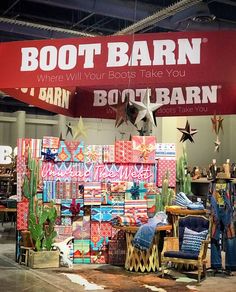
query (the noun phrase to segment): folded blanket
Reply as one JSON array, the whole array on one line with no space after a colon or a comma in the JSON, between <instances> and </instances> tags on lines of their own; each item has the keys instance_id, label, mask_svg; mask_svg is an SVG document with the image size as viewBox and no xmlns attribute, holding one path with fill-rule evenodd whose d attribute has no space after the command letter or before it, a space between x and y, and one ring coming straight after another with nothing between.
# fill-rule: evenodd
<instances>
[{"instance_id":1,"label":"folded blanket","mask_svg":"<svg viewBox=\"0 0 236 292\"><path fill-rule=\"evenodd\" d=\"M120 215L115 217L110 221L113 226L140 226L148 222L148 217L147 215L139 216L124 215Z\"/></svg>"},{"instance_id":2,"label":"folded blanket","mask_svg":"<svg viewBox=\"0 0 236 292\"><path fill-rule=\"evenodd\" d=\"M136 248L144 251L149 249L151 246L155 234L155 230L157 226L165 225L168 224L167 219L167 215L163 212L158 212L154 217L149 219L147 223L141 226L138 230L135 235L132 243L134 246Z\"/></svg>"}]
</instances>

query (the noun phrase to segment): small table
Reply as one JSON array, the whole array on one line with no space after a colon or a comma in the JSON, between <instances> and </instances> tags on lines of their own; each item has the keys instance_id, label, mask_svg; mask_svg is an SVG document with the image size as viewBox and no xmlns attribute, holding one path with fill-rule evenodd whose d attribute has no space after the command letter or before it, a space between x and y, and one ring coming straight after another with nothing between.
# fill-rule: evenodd
<instances>
[{"instance_id":1,"label":"small table","mask_svg":"<svg viewBox=\"0 0 236 292\"><path fill-rule=\"evenodd\" d=\"M18 211L16 210L18 209L14 208L0 207L0 213L4 213L4 217L7 213L15 213ZM3 225L3 222L2 223Z\"/></svg>"},{"instance_id":2,"label":"small table","mask_svg":"<svg viewBox=\"0 0 236 292\"><path fill-rule=\"evenodd\" d=\"M125 265L125 269L129 271L133 271L137 272L139 271L144 272L148 272L152 271L154 272L158 270L160 266L160 252L158 247L161 239L163 240L164 236L162 237L160 236L161 232L169 231L172 230L172 225L166 225L162 226L157 226L152 245L147 251L142 251L134 247L132 243L135 234L140 227L129 226L131 227L123 227L117 226L113 228L124 230L126 234L126 241L127 247Z\"/></svg>"}]
</instances>

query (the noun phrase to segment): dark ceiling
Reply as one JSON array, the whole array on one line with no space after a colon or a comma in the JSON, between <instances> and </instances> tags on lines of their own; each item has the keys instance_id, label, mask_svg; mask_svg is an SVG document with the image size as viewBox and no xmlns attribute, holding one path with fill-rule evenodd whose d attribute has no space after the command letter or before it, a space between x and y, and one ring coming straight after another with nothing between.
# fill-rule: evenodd
<instances>
[{"instance_id":1,"label":"dark ceiling","mask_svg":"<svg viewBox=\"0 0 236 292\"><path fill-rule=\"evenodd\" d=\"M179 1L167 0L60 0L0 0L0 42L6 42L22 40L65 38L76 37L87 37L99 35L127 34L155 32L182 31L201 31L236 30L236 0L183 0ZM7 111L12 112L19 109L28 111L26 113L38 113L36 114L48 113L39 109L30 107L5 95L0 92L0 111Z\"/></svg>"}]
</instances>

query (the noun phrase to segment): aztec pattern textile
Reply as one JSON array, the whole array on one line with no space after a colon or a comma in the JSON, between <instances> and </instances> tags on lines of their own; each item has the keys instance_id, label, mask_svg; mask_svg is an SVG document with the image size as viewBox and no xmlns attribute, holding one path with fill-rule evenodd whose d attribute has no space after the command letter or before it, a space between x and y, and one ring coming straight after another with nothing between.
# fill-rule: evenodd
<instances>
[{"instance_id":1,"label":"aztec pattern textile","mask_svg":"<svg viewBox=\"0 0 236 292\"><path fill-rule=\"evenodd\" d=\"M168 170L169 174L169 187L175 187L176 185L176 160L172 158L163 158L158 160L157 169L157 183L158 187L161 187L163 178Z\"/></svg>"},{"instance_id":2,"label":"aztec pattern textile","mask_svg":"<svg viewBox=\"0 0 236 292\"><path fill-rule=\"evenodd\" d=\"M136 163L146 163L150 164L155 163L155 156L156 140L155 136L134 136L132 137L133 157L133 162Z\"/></svg>"},{"instance_id":3,"label":"aztec pattern textile","mask_svg":"<svg viewBox=\"0 0 236 292\"><path fill-rule=\"evenodd\" d=\"M43 202L49 202L56 199L56 182L54 181L44 181L43 184Z\"/></svg>"},{"instance_id":4,"label":"aztec pattern textile","mask_svg":"<svg viewBox=\"0 0 236 292\"><path fill-rule=\"evenodd\" d=\"M83 216L85 217L77 218L77 220L73 221L72 227L73 231L72 235L73 235L75 239L90 239L90 234L91 230L90 223L90 216Z\"/></svg>"},{"instance_id":5,"label":"aztec pattern textile","mask_svg":"<svg viewBox=\"0 0 236 292\"><path fill-rule=\"evenodd\" d=\"M103 162L103 146L101 145L87 145L85 148L85 163L95 163L102 164Z\"/></svg>"},{"instance_id":6,"label":"aztec pattern textile","mask_svg":"<svg viewBox=\"0 0 236 292\"><path fill-rule=\"evenodd\" d=\"M111 206L107 206L101 205L103 206L92 206L91 209L91 220L94 221L110 221L112 218L112 212L113 208Z\"/></svg>"},{"instance_id":7,"label":"aztec pattern textile","mask_svg":"<svg viewBox=\"0 0 236 292\"><path fill-rule=\"evenodd\" d=\"M97 182L86 182L84 185L84 205L101 205L102 198L102 194L101 183Z\"/></svg>"},{"instance_id":8,"label":"aztec pattern textile","mask_svg":"<svg viewBox=\"0 0 236 292\"><path fill-rule=\"evenodd\" d=\"M84 215L83 204L83 200L81 199L74 199L70 200L61 200L61 216L82 216Z\"/></svg>"},{"instance_id":9,"label":"aztec pattern textile","mask_svg":"<svg viewBox=\"0 0 236 292\"><path fill-rule=\"evenodd\" d=\"M103 145L103 162L106 163L114 163L115 161L115 146L113 145Z\"/></svg>"},{"instance_id":10,"label":"aztec pattern textile","mask_svg":"<svg viewBox=\"0 0 236 292\"><path fill-rule=\"evenodd\" d=\"M68 226L56 225L54 228L54 230L57 232L57 236L55 241L58 242L64 241L66 239L72 236L72 226Z\"/></svg>"},{"instance_id":11,"label":"aztec pattern textile","mask_svg":"<svg viewBox=\"0 0 236 292\"><path fill-rule=\"evenodd\" d=\"M44 148L57 149L59 148L59 143L60 141L58 137L56 137L44 136L43 139L42 147Z\"/></svg>"},{"instance_id":12,"label":"aztec pattern textile","mask_svg":"<svg viewBox=\"0 0 236 292\"><path fill-rule=\"evenodd\" d=\"M148 222L148 217L147 215L139 216L135 216L125 215L121 216L119 215L112 219L111 222L112 226L140 226Z\"/></svg>"},{"instance_id":13,"label":"aztec pattern textile","mask_svg":"<svg viewBox=\"0 0 236 292\"><path fill-rule=\"evenodd\" d=\"M132 163L133 161L132 143L131 141L116 141L115 144L115 162L118 163Z\"/></svg>"},{"instance_id":14,"label":"aztec pattern textile","mask_svg":"<svg viewBox=\"0 0 236 292\"><path fill-rule=\"evenodd\" d=\"M86 263L90 263L90 241L89 239L77 240L78 239L74 240L74 249L73 262L76 264Z\"/></svg>"},{"instance_id":15,"label":"aztec pattern textile","mask_svg":"<svg viewBox=\"0 0 236 292\"><path fill-rule=\"evenodd\" d=\"M94 264L107 264L108 262L108 250L94 251L92 249L91 254L91 263Z\"/></svg>"},{"instance_id":16,"label":"aztec pattern textile","mask_svg":"<svg viewBox=\"0 0 236 292\"><path fill-rule=\"evenodd\" d=\"M125 215L136 216L147 216L147 201L145 200L125 200L125 207L124 205L125 211Z\"/></svg>"},{"instance_id":17,"label":"aztec pattern textile","mask_svg":"<svg viewBox=\"0 0 236 292\"><path fill-rule=\"evenodd\" d=\"M173 157L175 160L176 154L176 144L174 143L156 143L156 147L155 158L157 159L165 157Z\"/></svg>"},{"instance_id":18,"label":"aztec pattern textile","mask_svg":"<svg viewBox=\"0 0 236 292\"><path fill-rule=\"evenodd\" d=\"M84 191L83 185L82 185L78 182L74 181L68 182L63 182L57 181L56 184L56 198L59 199L82 199L83 197L83 189Z\"/></svg>"},{"instance_id":19,"label":"aztec pattern textile","mask_svg":"<svg viewBox=\"0 0 236 292\"><path fill-rule=\"evenodd\" d=\"M106 222L91 222L91 250L95 251L99 251L106 248L107 245L109 241L109 237L110 239L112 235L112 227L110 223Z\"/></svg>"},{"instance_id":20,"label":"aztec pattern textile","mask_svg":"<svg viewBox=\"0 0 236 292\"><path fill-rule=\"evenodd\" d=\"M60 144L56 161L67 162L83 162L84 160L84 142L80 141L60 141Z\"/></svg>"},{"instance_id":21,"label":"aztec pattern textile","mask_svg":"<svg viewBox=\"0 0 236 292\"><path fill-rule=\"evenodd\" d=\"M17 230L27 230L28 226L28 219L29 207L29 203L28 199L24 198L22 201L17 203Z\"/></svg>"}]
</instances>

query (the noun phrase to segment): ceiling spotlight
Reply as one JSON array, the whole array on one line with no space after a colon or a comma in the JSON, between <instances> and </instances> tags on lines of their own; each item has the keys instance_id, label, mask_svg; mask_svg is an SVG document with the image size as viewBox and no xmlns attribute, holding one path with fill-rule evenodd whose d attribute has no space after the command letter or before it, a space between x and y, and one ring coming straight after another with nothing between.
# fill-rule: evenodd
<instances>
[{"instance_id":1,"label":"ceiling spotlight","mask_svg":"<svg viewBox=\"0 0 236 292\"><path fill-rule=\"evenodd\" d=\"M211 14L212 15L198 15L192 18L192 22L193 21L197 23L208 23L214 21L216 18L216 16Z\"/></svg>"}]
</instances>

